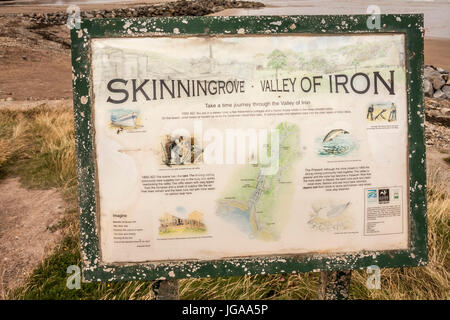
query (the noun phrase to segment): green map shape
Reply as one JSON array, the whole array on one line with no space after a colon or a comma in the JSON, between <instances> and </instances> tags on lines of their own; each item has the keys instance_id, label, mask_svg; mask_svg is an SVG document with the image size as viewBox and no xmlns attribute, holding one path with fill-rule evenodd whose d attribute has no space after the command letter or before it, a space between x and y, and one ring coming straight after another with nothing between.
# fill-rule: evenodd
<instances>
[{"instance_id":1,"label":"green map shape","mask_svg":"<svg viewBox=\"0 0 450 320\"><path fill-rule=\"evenodd\" d=\"M289 212L287 205L292 202L294 182L291 176L293 164L300 158L300 129L294 124L283 122L276 127L279 133L279 167L275 174L269 175L263 175L261 168L268 167L260 164L253 165L249 164L238 170L233 174L223 195L218 201L217 214L226 220L230 221L238 226L240 230L246 233L252 238L269 241L274 241L278 239L286 222ZM271 148L271 137L269 137L267 150L269 155Z\"/></svg>"}]
</instances>

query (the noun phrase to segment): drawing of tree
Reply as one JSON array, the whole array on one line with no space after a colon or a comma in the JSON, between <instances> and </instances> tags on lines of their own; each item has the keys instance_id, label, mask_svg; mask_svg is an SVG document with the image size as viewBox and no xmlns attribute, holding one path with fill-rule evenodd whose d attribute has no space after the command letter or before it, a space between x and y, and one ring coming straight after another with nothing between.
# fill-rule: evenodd
<instances>
[{"instance_id":1,"label":"drawing of tree","mask_svg":"<svg viewBox=\"0 0 450 320\"><path fill-rule=\"evenodd\" d=\"M276 73L276 78L278 78L278 70L285 67L287 63L286 55L284 53L277 49L275 49L268 57L269 61L268 63L268 67L272 69L275 69Z\"/></svg>"},{"instance_id":2,"label":"drawing of tree","mask_svg":"<svg viewBox=\"0 0 450 320\"><path fill-rule=\"evenodd\" d=\"M306 60L303 56L299 56L297 60L297 63L300 70L303 70L305 66Z\"/></svg>"},{"instance_id":3,"label":"drawing of tree","mask_svg":"<svg viewBox=\"0 0 450 320\"><path fill-rule=\"evenodd\" d=\"M361 61L357 58L354 58L351 63L352 65L353 67L354 65L355 71L356 73L357 71L357 67L359 66L360 62Z\"/></svg>"},{"instance_id":4,"label":"drawing of tree","mask_svg":"<svg viewBox=\"0 0 450 320\"><path fill-rule=\"evenodd\" d=\"M312 71L313 70L325 72L328 68L328 64L327 60L321 57L317 56L315 56L309 61L309 65Z\"/></svg>"}]
</instances>

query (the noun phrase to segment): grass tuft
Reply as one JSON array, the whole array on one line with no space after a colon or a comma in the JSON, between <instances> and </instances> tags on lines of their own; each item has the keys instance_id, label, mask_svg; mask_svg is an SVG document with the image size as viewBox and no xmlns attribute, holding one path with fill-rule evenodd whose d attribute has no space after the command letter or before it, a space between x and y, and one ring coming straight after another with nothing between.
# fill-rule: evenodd
<instances>
[{"instance_id":1,"label":"grass tuft","mask_svg":"<svg viewBox=\"0 0 450 320\"><path fill-rule=\"evenodd\" d=\"M64 189L75 190L76 184L75 149L73 123L73 115L69 108L52 108L43 104L34 108L19 111L8 109L0 111L0 155L0 175L11 174L19 175L27 186L43 188L58 187Z\"/></svg>"}]
</instances>

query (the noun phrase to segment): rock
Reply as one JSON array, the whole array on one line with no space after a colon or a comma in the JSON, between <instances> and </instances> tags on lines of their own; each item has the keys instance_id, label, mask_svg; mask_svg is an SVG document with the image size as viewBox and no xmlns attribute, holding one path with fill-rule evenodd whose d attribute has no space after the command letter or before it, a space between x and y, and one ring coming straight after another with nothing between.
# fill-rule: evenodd
<instances>
[{"instance_id":1,"label":"rock","mask_svg":"<svg viewBox=\"0 0 450 320\"><path fill-rule=\"evenodd\" d=\"M436 90L433 95L433 98L445 98L446 96L446 94L442 91L439 89L440 90Z\"/></svg>"},{"instance_id":2,"label":"rock","mask_svg":"<svg viewBox=\"0 0 450 320\"><path fill-rule=\"evenodd\" d=\"M441 111L442 114L447 117L450 117L450 108L442 108Z\"/></svg>"},{"instance_id":3,"label":"rock","mask_svg":"<svg viewBox=\"0 0 450 320\"><path fill-rule=\"evenodd\" d=\"M423 88L425 96L430 97L432 97L434 91L432 83L427 79L424 79L423 84Z\"/></svg>"},{"instance_id":4,"label":"rock","mask_svg":"<svg viewBox=\"0 0 450 320\"><path fill-rule=\"evenodd\" d=\"M426 66L424 69L424 77L427 78L431 78L436 75L440 75L440 72L439 72L433 68L435 67L430 66Z\"/></svg>"},{"instance_id":5,"label":"rock","mask_svg":"<svg viewBox=\"0 0 450 320\"><path fill-rule=\"evenodd\" d=\"M442 76L442 75L439 74L439 76L436 76L432 78L432 82L434 89L438 90L439 89L445 84L445 82Z\"/></svg>"},{"instance_id":6,"label":"rock","mask_svg":"<svg viewBox=\"0 0 450 320\"><path fill-rule=\"evenodd\" d=\"M439 118L441 115L441 111L439 110L431 110L427 112L427 116L429 116L431 118Z\"/></svg>"},{"instance_id":7,"label":"rock","mask_svg":"<svg viewBox=\"0 0 450 320\"><path fill-rule=\"evenodd\" d=\"M450 99L450 85L444 85L441 89L443 93L445 93L447 99Z\"/></svg>"},{"instance_id":8,"label":"rock","mask_svg":"<svg viewBox=\"0 0 450 320\"><path fill-rule=\"evenodd\" d=\"M224 9L235 8L257 8L264 7L264 4L258 2L248 1L214 0L204 0L190 1L180 0L163 4L147 5L143 5L132 8L119 8L112 10L104 10L82 11L81 16L88 19L107 17L115 18L134 17L172 16L198 16L205 15L220 11ZM56 12L43 14L39 13L26 16L35 24L48 25L62 25L66 23L68 14L64 12ZM426 66L431 70L440 73L431 66Z\"/></svg>"},{"instance_id":9,"label":"rock","mask_svg":"<svg viewBox=\"0 0 450 320\"><path fill-rule=\"evenodd\" d=\"M447 82L449 81L449 78L447 74L442 74L443 79L444 81L444 85L448 83Z\"/></svg>"},{"instance_id":10,"label":"rock","mask_svg":"<svg viewBox=\"0 0 450 320\"><path fill-rule=\"evenodd\" d=\"M6 101L12 101L15 100L11 97L8 97L7 96Z\"/></svg>"},{"instance_id":11,"label":"rock","mask_svg":"<svg viewBox=\"0 0 450 320\"><path fill-rule=\"evenodd\" d=\"M430 97L442 98L446 99L450 99L450 88L449 90L450 83L449 72L440 67L435 67L430 65L426 65L424 69L424 80L423 87L425 96Z\"/></svg>"}]
</instances>

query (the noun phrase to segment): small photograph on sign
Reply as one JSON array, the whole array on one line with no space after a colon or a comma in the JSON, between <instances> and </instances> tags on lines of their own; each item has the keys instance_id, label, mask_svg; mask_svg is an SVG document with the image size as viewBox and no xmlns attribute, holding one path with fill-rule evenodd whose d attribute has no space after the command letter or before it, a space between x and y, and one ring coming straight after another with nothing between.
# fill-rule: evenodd
<instances>
[{"instance_id":1,"label":"small photograph on sign","mask_svg":"<svg viewBox=\"0 0 450 320\"><path fill-rule=\"evenodd\" d=\"M370 104L367 108L367 113L366 117L367 121L372 122L388 122L388 123L397 121L397 109L395 104L393 103L387 103L385 104Z\"/></svg>"},{"instance_id":2,"label":"small photograph on sign","mask_svg":"<svg viewBox=\"0 0 450 320\"><path fill-rule=\"evenodd\" d=\"M172 135L168 134L161 138L161 159L162 163L168 166L176 165L195 164L199 164L203 162L203 150L198 144L194 137L188 136L176 135Z\"/></svg>"},{"instance_id":3,"label":"small photograph on sign","mask_svg":"<svg viewBox=\"0 0 450 320\"><path fill-rule=\"evenodd\" d=\"M142 128L140 114L139 110L123 109L114 109L110 111L110 127L115 130L119 133L124 130L129 130L133 129Z\"/></svg>"},{"instance_id":4,"label":"small photograph on sign","mask_svg":"<svg viewBox=\"0 0 450 320\"><path fill-rule=\"evenodd\" d=\"M354 227L354 216L352 213L352 204L350 201L340 200L339 202L335 201L327 201L323 200L321 201L315 201L311 206L309 217L308 224L313 230L322 232L329 231L340 231L349 230Z\"/></svg>"},{"instance_id":5,"label":"small photograph on sign","mask_svg":"<svg viewBox=\"0 0 450 320\"><path fill-rule=\"evenodd\" d=\"M349 154L358 149L358 145L356 140L352 134L348 131L344 129L338 128L329 131L324 137L319 137L317 140L320 144L318 151L319 156L326 157L334 157L345 156Z\"/></svg>"},{"instance_id":6,"label":"small photograph on sign","mask_svg":"<svg viewBox=\"0 0 450 320\"><path fill-rule=\"evenodd\" d=\"M385 203L389 203L389 189L379 189L378 191L379 199L378 197L379 201L380 204Z\"/></svg>"},{"instance_id":7,"label":"small photograph on sign","mask_svg":"<svg viewBox=\"0 0 450 320\"><path fill-rule=\"evenodd\" d=\"M367 190L367 201L371 203L373 203L377 202L378 197L377 196L377 190L375 189L371 189Z\"/></svg>"},{"instance_id":8,"label":"small photograph on sign","mask_svg":"<svg viewBox=\"0 0 450 320\"><path fill-rule=\"evenodd\" d=\"M183 237L185 238L201 236L206 234L207 230L206 226L203 221L204 214L198 211L193 211L187 214L187 210L183 207L177 207L177 213L175 214L170 213L166 212L159 218L160 225L159 226L159 233L158 231L159 238L178 238ZM183 218L182 216L188 214Z\"/></svg>"}]
</instances>

